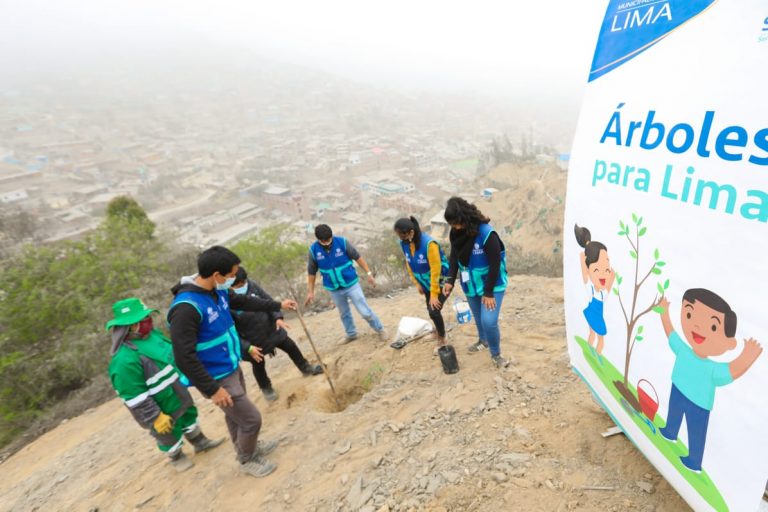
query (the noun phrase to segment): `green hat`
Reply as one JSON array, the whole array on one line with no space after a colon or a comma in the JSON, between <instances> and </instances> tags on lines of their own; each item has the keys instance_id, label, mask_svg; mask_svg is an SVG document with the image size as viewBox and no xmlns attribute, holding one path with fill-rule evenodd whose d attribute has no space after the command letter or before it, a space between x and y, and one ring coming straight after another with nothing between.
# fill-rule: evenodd
<instances>
[{"instance_id":1,"label":"green hat","mask_svg":"<svg viewBox=\"0 0 768 512\"><path fill-rule=\"evenodd\" d=\"M105 326L107 330L114 326L122 326L131 325L141 321L149 315L158 310L149 309L137 298L127 298L114 303L112 307L115 318L107 322Z\"/></svg>"}]
</instances>

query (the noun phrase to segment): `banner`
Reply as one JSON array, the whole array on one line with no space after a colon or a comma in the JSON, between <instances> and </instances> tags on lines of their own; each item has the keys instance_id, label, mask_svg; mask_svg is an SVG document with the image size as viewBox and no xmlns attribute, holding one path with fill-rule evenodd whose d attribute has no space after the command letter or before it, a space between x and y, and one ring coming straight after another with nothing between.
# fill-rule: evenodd
<instances>
[{"instance_id":1,"label":"banner","mask_svg":"<svg viewBox=\"0 0 768 512\"><path fill-rule=\"evenodd\" d=\"M757 511L768 474L768 355L761 347L768 342L768 154L768 4L763 0L611 0L601 29L570 158L564 237L564 280L568 346L572 365L626 435L695 510Z\"/></svg>"}]
</instances>

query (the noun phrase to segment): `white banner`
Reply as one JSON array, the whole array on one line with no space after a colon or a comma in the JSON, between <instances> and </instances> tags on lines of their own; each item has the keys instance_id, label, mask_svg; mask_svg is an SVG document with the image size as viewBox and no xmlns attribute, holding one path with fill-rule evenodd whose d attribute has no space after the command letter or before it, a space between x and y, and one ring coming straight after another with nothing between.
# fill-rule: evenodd
<instances>
[{"instance_id":1,"label":"white banner","mask_svg":"<svg viewBox=\"0 0 768 512\"><path fill-rule=\"evenodd\" d=\"M760 345L768 342L768 272L765 267L768 251L768 1L756 0L611 0L600 34L571 155L565 221L564 281L568 344L572 364L627 436L695 510L753 511L758 508L768 474L768 357Z\"/></svg>"}]
</instances>

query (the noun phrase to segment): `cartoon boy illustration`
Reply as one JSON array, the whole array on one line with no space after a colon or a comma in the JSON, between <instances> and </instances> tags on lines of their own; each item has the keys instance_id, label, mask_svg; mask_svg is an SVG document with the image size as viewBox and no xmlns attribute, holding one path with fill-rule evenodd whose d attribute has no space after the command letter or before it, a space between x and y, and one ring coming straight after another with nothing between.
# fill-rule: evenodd
<instances>
[{"instance_id":1,"label":"cartoon boy illustration","mask_svg":"<svg viewBox=\"0 0 768 512\"><path fill-rule=\"evenodd\" d=\"M716 387L729 384L744 374L762 353L762 346L752 338L746 339L741 354L729 363L714 362L708 357L719 356L736 347L737 316L724 299L709 290L697 288L687 290L682 298L681 324L686 343L674 329L669 314L669 300L663 296L659 304L664 310L661 316L662 325L669 341L669 345L676 357L672 375L672 382L666 426L659 431L667 440L676 441L683 417L685 416L687 426L689 450L688 456L681 457L681 461L690 471L701 472L709 418L713 405Z\"/></svg>"}]
</instances>

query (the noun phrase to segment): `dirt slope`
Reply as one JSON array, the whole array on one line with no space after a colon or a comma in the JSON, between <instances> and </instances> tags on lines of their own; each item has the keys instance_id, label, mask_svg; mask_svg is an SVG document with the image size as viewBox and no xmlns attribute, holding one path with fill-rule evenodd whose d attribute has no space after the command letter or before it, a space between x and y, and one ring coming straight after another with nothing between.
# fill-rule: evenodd
<instances>
[{"instance_id":1,"label":"dirt slope","mask_svg":"<svg viewBox=\"0 0 768 512\"><path fill-rule=\"evenodd\" d=\"M249 391L264 415L263 437L281 439L280 446L270 457L280 465L273 475L259 480L238 474L231 444L194 458L195 467L180 475L170 470L146 433L136 426L121 403L115 399L49 432L0 465L0 510L125 511L210 511L249 510L286 511L394 510L647 511L687 511L687 506L623 435L604 439L599 434L613 424L592 400L587 389L569 368L564 339L561 279L515 276L502 308L502 350L515 361L506 371L493 370L487 352L469 355L464 348L475 339L472 325L459 326L449 336L458 350L461 372L445 376L428 340L418 341L397 352L368 334L348 345L337 345L343 330L334 310L307 319L346 403L363 396L341 412L333 412L326 382L322 377L302 378L283 353L267 364L280 397L276 403L266 404L248 371ZM392 331L401 314L427 317L415 289L371 303ZM225 436L223 415L206 400L198 399L202 424L208 436ZM295 320L292 331L307 354L310 349ZM612 490L583 490L581 486L596 486Z\"/></svg>"}]
</instances>

